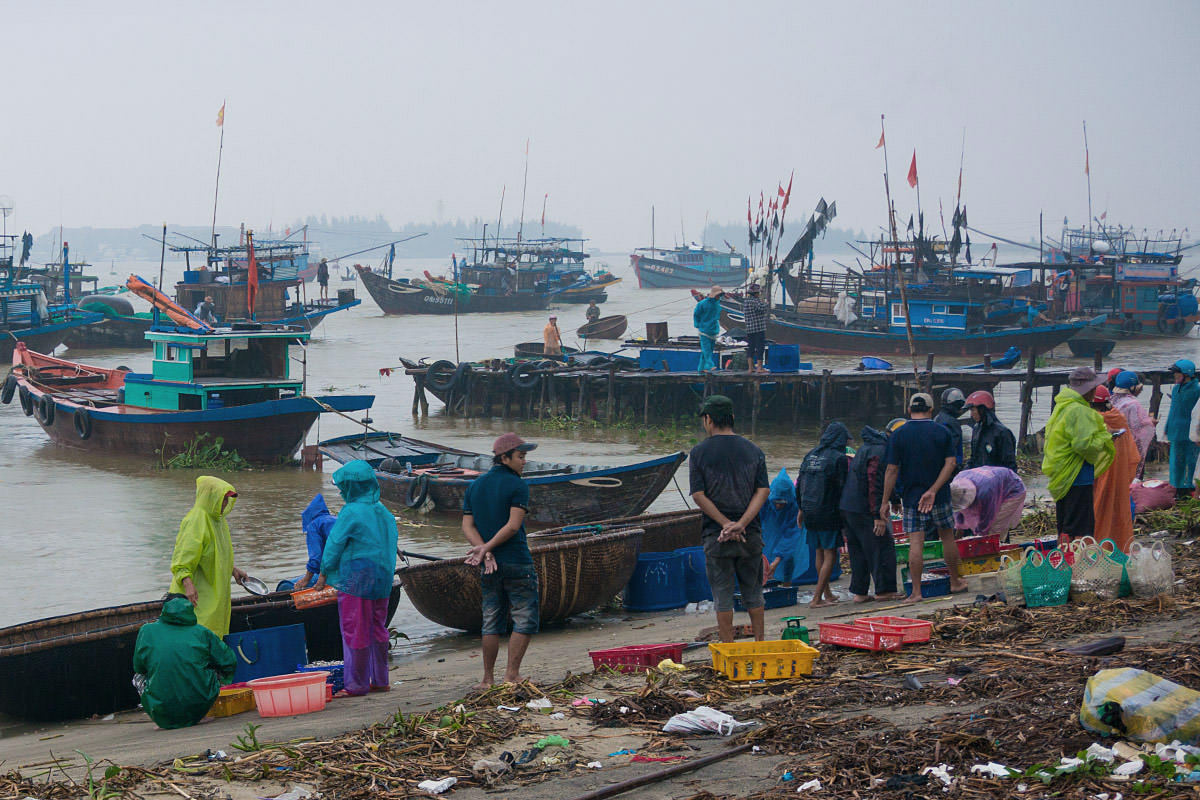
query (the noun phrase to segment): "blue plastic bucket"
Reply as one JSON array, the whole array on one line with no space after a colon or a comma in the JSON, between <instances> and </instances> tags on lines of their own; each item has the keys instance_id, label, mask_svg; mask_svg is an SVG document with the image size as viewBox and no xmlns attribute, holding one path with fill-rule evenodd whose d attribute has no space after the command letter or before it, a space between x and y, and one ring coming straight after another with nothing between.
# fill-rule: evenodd
<instances>
[{"instance_id":1,"label":"blue plastic bucket","mask_svg":"<svg viewBox=\"0 0 1200 800\"><path fill-rule=\"evenodd\" d=\"M228 634L224 641L233 651L237 662L233 682L238 683L257 678L291 674L296 671L296 664L308 664L304 624L294 624Z\"/></svg>"},{"instance_id":2,"label":"blue plastic bucket","mask_svg":"<svg viewBox=\"0 0 1200 800\"><path fill-rule=\"evenodd\" d=\"M702 545L676 549L674 553L683 559L685 592L686 601L689 603L713 600L711 588L707 577L705 555Z\"/></svg>"},{"instance_id":3,"label":"blue plastic bucket","mask_svg":"<svg viewBox=\"0 0 1200 800\"><path fill-rule=\"evenodd\" d=\"M624 590L623 605L629 610L648 611L681 608L687 604L684 563L684 558L677 553L646 553L640 554L632 577Z\"/></svg>"}]
</instances>

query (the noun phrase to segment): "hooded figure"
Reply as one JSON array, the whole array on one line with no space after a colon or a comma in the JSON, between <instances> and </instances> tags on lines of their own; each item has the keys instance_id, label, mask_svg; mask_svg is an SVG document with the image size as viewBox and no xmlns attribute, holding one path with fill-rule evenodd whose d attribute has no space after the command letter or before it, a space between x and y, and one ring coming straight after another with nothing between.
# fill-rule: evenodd
<instances>
[{"instance_id":1,"label":"hooded figure","mask_svg":"<svg viewBox=\"0 0 1200 800\"><path fill-rule=\"evenodd\" d=\"M774 575L785 584L792 584L809 569L809 549L805 547L802 532L796 521L799 509L796 499L794 486L785 468L781 470L770 484L768 500L759 511L763 540L763 552Z\"/></svg>"},{"instance_id":2,"label":"hooded figure","mask_svg":"<svg viewBox=\"0 0 1200 800\"><path fill-rule=\"evenodd\" d=\"M713 287L707 296L697 302L693 312L693 323L699 335L701 355L697 371L711 370L717 366L713 353L715 341L720 332L719 320L721 308L720 303L721 292L718 287Z\"/></svg>"},{"instance_id":3,"label":"hooded figure","mask_svg":"<svg viewBox=\"0 0 1200 800\"><path fill-rule=\"evenodd\" d=\"M1055 399L1052 414L1046 426L1046 437L1042 471L1049 479L1048 490L1056 502L1065 496L1086 464L1091 464L1096 476L1108 469L1114 457L1114 444L1101 417L1078 392L1069 387L1063 387Z\"/></svg>"},{"instance_id":4,"label":"hooded figure","mask_svg":"<svg viewBox=\"0 0 1200 800\"><path fill-rule=\"evenodd\" d=\"M811 607L820 607L838 601L829 586L836 563L842 524L840 505L848 470L846 447L850 432L843 423L836 421L830 423L822 433L818 446L807 454L800 466L797 484L797 499L802 516L808 546L817 548L813 559L817 569L817 582Z\"/></svg>"},{"instance_id":5,"label":"hooded figure","mask_svg":"<svg viewBox=\"0 0 1200 800\"><path fill-rule=\"evenodd\" d=\"M849 590L857 602L869 600L872 583L877 597L894 598L897 594L894 534L889 520L882 527L882 531L875 525L882 502L883 483L886 469L887 433L864 425L860 434L862 445L850 462L840 504L844 522L851 573Z\"/></svg>"},{"instance_id":6,"label":"hooded figure","mask_svg":"<svg viewBox=\"0 0 1200 800\"><path fill-rule=\"evenodd\" d=\"M233 678L237 659L230 648L210 630L198 624L194 608L184 596L167 600L158 620L143 626L138 632L133 659L133 671L146 677L146 685L140 699L145 711L160 728L171 729L194 725L205 716L219 695L220 686Z\"/></svg>"},{"instance_id":7,"label":"hooded figure","mask_svg":"<svg viewBox=\"0 0 1200 800\"><path fill-rule=\"evenodd\" d=\"M196 481L196 503L181 522L171 562L172 579L169 591L175 594L189 595L187 582L193 586L196 621L220 637L224 637L229 631L231 604L230 578L244 579L244 573L235 568L230 530L225 518L235 506L237 492L231 484L213 476L199 476Z\"/></svg>"},{"instance_id":8,"label":"hooded figure","mask_svg":"<svg viewBox=\"0 0 1200 800\"><path fill-rule=\"evenodd\" d=\"M380 489L373 470L367 462L355 459L334 473L333 480L346 502L326 540L321 563L323 579L338 590L338 603L343 645L345 688L346 694L361 695L370 690L385 691L390 687L387 666L388 643L387 610L396 566L398 531L395 518L380 502Z\"/></svg>"},{"instance_id":9,"label":"hooded figure","mask_svg":"<svg viewBox=\"0 0 1200 800\"><path fill-rule=\"evenodd\" d=\"M950 485L955 527L961 530L971 530L974 535L997 534L1004 535L1020 521L1027 491L1020 477L1009 468L996 466L982 466L966 470L956 475Z\"/></svg>"},{"instance_id":10,"label":"hooded figure","mask_svg":"<svg viewBox=\"0 0 1200 800\"><path fill-rule=\"evenodd\" d=\"M321 572L321 563L327 539L337 519L328 509L322 494L318 493L304 510L301 519L306 541L308 559L306 563L306 572L295 584L294 589L305 589L311 580ZM313 588L322 588L323 584L318 580Z\"/></svg>"}]
</instances>

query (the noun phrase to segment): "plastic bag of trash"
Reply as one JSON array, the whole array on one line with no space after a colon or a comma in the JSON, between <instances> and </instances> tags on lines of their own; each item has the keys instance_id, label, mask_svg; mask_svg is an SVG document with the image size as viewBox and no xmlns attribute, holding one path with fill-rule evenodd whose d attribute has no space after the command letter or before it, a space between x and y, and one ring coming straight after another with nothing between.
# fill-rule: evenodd
<instances>
[{"instance_id":1,"label":"plastic bag of trash","mask_svg":"<svg viewBox=\"0 0 1200 800\"><path fill-rule=\"evenodd\" d=\"M717 733L724 736L728 736L740 729L754 725L755 721L742 722L725 713L707 706L700 706L692 711L673 715L661 729L665 732L692 733Z\"/></svg>"},{"instance_id":2,"label":"plastic bag of trash","mask_svg":"<svg viewBox=\"0 0 1200 800\"><path fill-rule=\"evenodd\" d=\"M1101 670L1087 681L1080 712L1080 723L1085 729L1105 735L1119 735L1136 741L1153 742L1169 742L1176 739L1186 743L1200 740L1200 692L1179 685L1147 671L1130 668Z\"/></svg>"}]
</instances>

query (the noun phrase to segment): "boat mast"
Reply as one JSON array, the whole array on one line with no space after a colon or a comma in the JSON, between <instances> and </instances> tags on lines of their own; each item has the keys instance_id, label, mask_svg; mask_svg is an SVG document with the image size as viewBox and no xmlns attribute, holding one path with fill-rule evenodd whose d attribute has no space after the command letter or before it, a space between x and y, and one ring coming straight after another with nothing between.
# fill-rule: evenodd
<instances>
[{"instance_id":1,"label":"boat mast","mask_svg":"<svg viewBox=\"0 0 1200 800\"><path fill-rule=\"evenodd\" d=\"M528 171L529 155L529 140L527 137L525 152L525 159L522 198L519 226L517 240L519 246L522 239L523 233L523 219L525 207Z\"/></svg>"},{"instance_id":2,"label":"boat mast","mask_svg":"<svg viewBox=\"0 0 1200 800\"><path fill-rule=\"evenodd\" d=\"M217 237L215 231L215 226L217 210L217 205L219 193L219 181L221 162L223 151L223 144L225 103L224 100L217 118L217 125L220 129L220 133L218 159L214 192L214 205L211 235L212 248L215 252L217 245ZM160 277L160 292L161 290L161 275ZM165 242L165 230L164 232L164 244Z\"/></svg>"},{"instance_id":3,"label":"boat mast","mask_svg":"<svg viewBox=\"0 0 1200 800\"><path fill-rule=\"evenodd\" d=\"M890 189L888 161L884 128L884 115L881 114L881 133L880 142L884 150L885 166L884 178L885 184L885 191L888 207L888 215L895 260L895 268L905 319L906 334L911 357L914 379L918 379L918 368L906 290L906 286L900 261L899 243L893 204L890 195ZM887 322L890 328L890 320L891 310L889 305L888 312L889 318ZM883 259L886 265L886 252Z\"/></svg>"},{"instance_id":4,"label":"boat mast","mask_svg":"<svg viewBox=\"0 0 1200 800\"><path fill-rule=\"evenodd\" d=\"M1092 198L1090 176L1090 157L1087 138L1086 121L1083 121L1083 134L1085 145L1085 175L1087 179L1088 207L1088 229L1089 259L1092 254L1093 237L1092 218Z\"/></svg>"}]
</instances>

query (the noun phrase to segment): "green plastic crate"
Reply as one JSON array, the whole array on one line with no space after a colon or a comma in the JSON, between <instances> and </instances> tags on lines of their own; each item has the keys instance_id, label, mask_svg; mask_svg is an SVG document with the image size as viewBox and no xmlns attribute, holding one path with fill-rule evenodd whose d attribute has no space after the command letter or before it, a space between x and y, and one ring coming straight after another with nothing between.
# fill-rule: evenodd
<instances>
[{"instance_id":1,"label":"green plastic crate","mask_svg":"<svg viewBox=\"0 0 1200 800\"><path fill-rule=\"evenodd\" d=\"M930 541L928 540L923 543L923 552L924 560L939 559L943 557L943 548L941 538ZM910 547L907 543L903 544L896 543L896 554L897 564L903 564L907 563L909 557Z\"/></svg>"}]
</instances>

